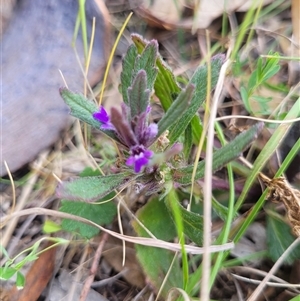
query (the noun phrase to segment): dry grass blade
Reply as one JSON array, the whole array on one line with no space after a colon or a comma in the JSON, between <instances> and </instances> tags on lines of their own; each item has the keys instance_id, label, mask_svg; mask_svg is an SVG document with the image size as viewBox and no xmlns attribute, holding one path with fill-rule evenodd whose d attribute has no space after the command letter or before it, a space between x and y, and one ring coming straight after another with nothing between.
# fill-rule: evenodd
<instances>
[{"instance_id":1,"label":"dry grass blade","mask_svg":"<svg viewBox=\"0 0 300 301\"><path fill-rule=\"evenodd\" d=\"M274 202L283 202L286 208L287 212L287 216L292 226L293 231L296 236L300 237L300 191L291 187L284 177L275 178L271 180L262 174L260 174L260 177L266 186L269 188L268 199Z\"/></svg>"},{"instance_id":2,"label":"dry grass blade","mask_svg":"<svg viewBox=\"0 0 300 301\"><path fill-rule=\"evenodd\" d=\"M32 214L41 215L45 215L54 216L60 218L66 218L74 220L79 221L92 225L109 234L114 237L121 239L125 241L146 246L156 247L170 250L175 252L180 251L182 246L178 243L174 243L166 242L162 240L142 237L136 237L125 235L120 234L116 232L109 230L91 221L81 217L70 214L44 208L34 207L35 208L25 209L17 212L13 212L12 214L0 217L0 224L8 222L8 221L17 217L24 216ZM234 246L233 242L220 245L210 245L209 252L213 253L232 249ZM203 248L190 245L185 245L186 252L192 254L203 254Z\"/></svg>"},{"instance_id":3,"label":"dry grass blade","mask_svg":"<svg viewBox=\"0 0 300 301\"><path fill-rule=\"evenodd\" d=\"M298 245L300 241L300 237L298 237L286 250L277 261L260 284L253 293L247 300L248 301L256 301L262 292L262 291L271 277L273 276L278 269L281 264L282 264L284 260L293 249Z\"/></svg>"},{"instance_id":4,"label":"dry grass blade","mask_svg":"<svg viewBox=\"0 0 300 301\"><path fill-rule=\"evenodd\" d=\"M300 57L300 2L296 0L293 0L291 8L292 18L293 34L292 38L293 42L291 45L291 56L296 57ZM289 79L290 83L295 83L300 80L299 79L300 63L296 61L291 61L289 64L289 74L290 78Z\"/></svg>"},{"instance_id":5,"label":"dry grass blade","mask_svg":"<svg viewBox=\"0 0 300 301\"><path fill-rule=\"evenodd\" d=\"M31 176L28 181L26 187L25 185L16 203L17 204L15 208L13 208L17 211L18 211L22 210L25 205L27 200L31 193L34 185L36 182L38 178L38 173L37 171L41 169L41 168L45 162L48 152L43 152L36 161L35 169L32 172ZM6 227L1 237L1 243L3 247L7 246L10 240L18 222L18 219L12 219L9 224L5 224L7 226ZM0 229L1 228L5 225L3 224L4 225L0 225Z\"/></svg>"}]
</instances>

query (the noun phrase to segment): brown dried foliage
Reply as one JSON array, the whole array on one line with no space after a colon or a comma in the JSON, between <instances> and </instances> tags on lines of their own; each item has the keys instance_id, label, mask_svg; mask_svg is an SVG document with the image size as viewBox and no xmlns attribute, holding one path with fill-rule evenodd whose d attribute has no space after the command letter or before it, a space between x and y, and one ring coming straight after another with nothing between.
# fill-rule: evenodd
<instances>
[{"instance_id":1,"label":"brown dried foliage","mask_svg":"<svg viewBox=\"0 0 300 301\"><path fill-rule=\"evenodd\" d=\"M300 191L291 187L290 185L284 177L274 178L275 179L270 179L262 174L259 175L264 184L268 187L269 191L268 194L267 199L276 202L283 202L286 208L287 212L287 216L292 226L293 231L295 235L300 237Z\"/></svg>"}]
</instances>

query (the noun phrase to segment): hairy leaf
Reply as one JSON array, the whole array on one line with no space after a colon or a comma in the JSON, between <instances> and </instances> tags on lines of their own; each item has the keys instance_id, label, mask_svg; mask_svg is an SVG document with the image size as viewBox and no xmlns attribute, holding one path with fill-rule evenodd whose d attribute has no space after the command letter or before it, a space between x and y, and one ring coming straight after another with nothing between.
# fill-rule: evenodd
<instances>
[{"instance_id":1,"label":"hairy leaf","mask_svg":"<svg viewBox=\"0 0 300 301\"><path fill-rule=\"evenodd\" d=\"M156 78L157 74L156 61L158 54L158 44L156 40L151 40L147 45L141 55L138 55L136 59L135 66L133 73L133 77L135 78L135 77L140 70L145 70L145 71L147 75L147 90L148 88L150 92L152 92Z\"/></svg>"},{"instance_id":2,"label":"hairy leaf","mask_svg":"<svg viewBox=\"0 0 300 301\"><path fill-rule=\"evenodd\" d=\"M202 246L203 236L203 217L195 212L187 211L182 205L178 203L178 206L182 220L184 234L188 237L195 243L200 246ZM176 199L172 200L167 200L166 198L166 205L169 210L169 211L173 216L173 211L169 203L170 201L174 201L178 202Z\"/></svg>"},{"instance_id":3,"label":"hairy leaf","mask_svg":"<svg viewBox=\"0 0 300 301\"><path fill-rule=\"evenodd\" d=\"M67 199L72 200L83 201L87 201L89 202L94 201L103 197L119 187L130 181L133 177L130 173L118 173L120 174L115 174L103 176L87 177L80 178L66 182L60 184L57 189L57 193L58 197Z\"/></svg>"},{"instance_id":4,"label":"hairy leaf","mask_svg":"<svg viewBox=\"0 0 300 301\"><path fill-rule=\"evenodd\" d=\"M157 56L156 65L158 69L158 73L155 82L154 87L156 96L158 97L161 103L164 110L167 111L176 97L180 93L181 89L175 78L174 73L173 75L171 68L163 60L161 56L158 53ZM132 34L131 37L139 53L142 53L146 46L148 45L149 41L145 40L141 36L136 34Z\"/></svg>"},{"instance_id":5,"label":"hairy leaf","mask_svg":"<svg viewBox=\"0 0 300 301\"><path fill-rule=\"evenodd\" d=\"M100 129L101 123L94 119L92 115L94 112L98 111L98 109L97 105L90 101L86 99L83 95L74 93L69 90L66 88L61 88L60 93L62 97L65 102L69 107L71 111L71 115L75 117L97 129L100 130L107 135L118 142L120 141L118 139L112 130L104 130Z\"/></svg>"},{"instance_id":6,"label":"hairy leaf","mask_svg":"<svg viewBox=\"0 0 300 301\"><path fill-rule=\"evenodd\" d=\"M213 159L213 171L216 171L223 167L226 164L234 159L239 157L242 153L257 136L263 127L263 123L259 122L248 130L240 134L232 141L220 149L214 152ZM190 184L192 180L193 165L189 165L189 166L175 170L174 170L173 174L173 178L175 182L182 184ZM200 179L204 177L205 167L205 160L198 163L197 171L195 176L195 180Z\"/></svg>"},{"instance_id":7,"label":"hairy leaf","mask_svg":"<svg viewBox=\"0 0 300 301\"><path fill-rule=\"evenodd\" d=\"M130 101L128 93L130 93L128 89L134 85L134 81L136 81L136 78L142 69L146 74L146 87L144 90L148 89L150 94L154 88L154 84L157 75L156 60L158 56L158 46L157 41L153 40L146 44L146 47L139 54L136 45L131 45L128 49L126 54L123 60L123 69L121 75L121 90L123 97L123 101L128 105L130 105ZM138 78L141 80L141 77Z\"/></svg>"},{"instance_id":8,"label":"hairy leaf","mask_svg":"<svg viewBox=\"0 0 300 301\"><path fill-rule=\"evenodd\" d=\"M96 104L91 101L87 100L83 95L74 93L69 90L66 88L60 88L60 93L66 104L70 107L71 111L71 115L87 123L96 128L100 128L100 123L93 118L92 114L98 110L98 108Z\"/></svg>"},{"instance_id":9,"label":"hairy leaf","mask_svg":"<svg viewBox=\"0 0 300 301\"><path fill-rule=\"evenodd\" d=\"M191 124L189 124L185 131L184 140L184 149L183 151L185 159L188 160L190 157L191 152L193 143L192 127Z\"/></svg>"},{"instance_id":10,"label":"hairy leaf","mask_svg":"<svg viewBox=\"0 0 300 301\"><path fill-rule=\"evenodd\" d=\"M76 202L68 200L62 200L61 203L60 211L82 217L101 225L107 224L111 223L117 212L116 205L112 202L92 204L88 203L80 202ZM80 234L80 235L89 239L95 236L100 232L99 228L84 223L69 219L63 219L61 226L63 230L70 232L75 232ZM100 201L104 201L114 197L115 193L112 193Z\"/></svg>"},{"instance_id":11,"label":"hairy leaf","mask_svg":"<svg viewBox=\"0 0 300 301\"><path fill-rule=\"evenodd\" d=\"M172 128L173 123L178 123L186 109L189 107L191 99L192 99L194 90L194 85L188 85L186 89L181 92L177 98L172 104L171 106L159 122L158 125L158 136L159 136L164 132L171 127ZM170 132L169 135L171 134Z\"/></svg>"},{"instance_id":12,"label":"hairy leaf","mask_svg":"<svg viewBox=\"0 0 300 301\"><path fill-rule=\"evenodd\" d=\"M136 58L138 55L137 49L136 49L135 45L130 45L123 59L121 77L121 90L123 98L124 103L128 105L129 105L128 94L128 89L131 85L133 79L132 72L134 69L135 62Z\"/></svg>"},{"instance_id":13,"label":"hairy leaf","mask_svg":"<svg viewBox=\"0 0 300 301\"><path fill-rule=\"evenodd\" d=\"M147 75L145 71L144 70L140 70L135 77L131 87L128 88L129 105L130 107L131 118L138 116L142 113L146 111L150 101L150 91L147 87Z\"/></svg>"},{"instance_id":14,"label":"hairy leaf","mask_svg":"<svg viewBox=\"0 0 300 301\"><path fill-rule=\"evenodd\" d=\"M190 84L192 84L196 87L189 107L184 113L181 118L180 122L174 123L170 130L169 140L172 145L179 138L198 111L200 107L203 103L206 98L207 93L207 89L208 67L206 66L200 66L196 71L190 81ZM218 80L220 70L225 58L224 55L217 55L211 59L211 88L214 88Z\"/></svg>"}]
</instances>

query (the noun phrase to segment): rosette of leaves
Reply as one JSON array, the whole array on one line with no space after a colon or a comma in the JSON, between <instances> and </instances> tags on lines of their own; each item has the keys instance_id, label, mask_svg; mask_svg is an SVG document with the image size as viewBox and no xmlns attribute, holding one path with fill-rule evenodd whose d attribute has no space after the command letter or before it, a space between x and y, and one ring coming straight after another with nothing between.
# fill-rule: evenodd
<instances>
[{"instance_id":1,"label":"rosette of leaves","mask_svg":"<svg viewBox=\"0 0 300 301\"><path fill-rule=\"evenodd\" d=\"M109 114L103 107L99 107L93 102L87 99L82 95L74 93L65 88L60 88L60 93L65 102L70 107L70 114L102 132L115 141L119 148L120 153L124 155L123 170L119 173L115 174L84 177L61 183L58 189L58 194L61 198L73 201L81 201L82 206L88 206L92 202L100 200L116 190L131 182L137 183L141 193L152 195L162 192L160 199L164 199L168 210L164 211L172 217L172 213L165 198L169 191L191 184L192 179L193 165L188 165L188 151L193 143L197 142L202 129L198 111L205 100L207 94L208 66L204 65L197 68L194 74L185 87L181 87L178 83L170 68L159 54L157 40L147 41L138 35L132 35L133 44L129 47L123 61L123 69L121 75L121 91L123 102L121 109L113 108ZM255 139L262 128L262 124L258 123L238 136L232 141L222 148L215 150L213 158L213 171L218 170L232 160L240 156L244 150ZM194 212L188 212L179 204L180 211L184 219L184 227L189 238L197 244L201 244L202 222L201 216ZM225 59L224 55L220 54L213 57L210 62L211 73L210 79L212 90L216 85L221 67ZM157 124L151 123L151 99L154 94L160 102L165 113ZM194 180L203 179L204 173L205 160L198 163L197 170ZM138 235L146 235L137 229ZM73 213L70 207L67 213ZM101 220L94 221L101 224Z\"/></svg>"}]
</instances>

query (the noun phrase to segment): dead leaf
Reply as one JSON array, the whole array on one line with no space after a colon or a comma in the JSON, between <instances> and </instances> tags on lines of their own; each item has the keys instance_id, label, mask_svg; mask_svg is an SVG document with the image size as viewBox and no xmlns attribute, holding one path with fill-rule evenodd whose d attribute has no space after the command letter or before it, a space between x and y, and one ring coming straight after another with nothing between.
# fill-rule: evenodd
<instances>
[{"instance_id":1,"label":"dead leaf","mask_svg":"<svg viewBox=\"0 0 300 301\"><path fill-rule=\"evenodd\" d=\"M105 245L105 251L103 252L103 256L105 259L116 271L120 272L126 268L126 271L123 276L127 282L139 288L145 287L145 278L142 270L137 260L136 256L136 252L132 245L126 242L126 248L125 253L126 251L125 266L122 265L123 253L123 247L120 240L110 237L108 241Z\"/></svg>"},{"instance_id":2,"label":"dead leaf","mask_svg":"<svg viewBox=\"0 0 300 301\"><path fill-rule=\"evenodd\" d=\"M58 278L55 278L52 284L51 289L49 292L48 299L50 301L67 300L65 301L70 300L70 296L71 292L70 288L74 285L75 280L73 276L67 271L64 269L62 269ZM107 299L93 289L90 289L87 296L87 301L108 301ZM75 291L71 293L73 293L72 297L72 301L79 301L80 299L80 295L82 291L84 285L80 282L76 281L75 287Z\"/></svg>"},{"instance_id":3,"label":"dead leaf","mask_svg":"<svg viewBox=\"0 0 300 301\"><path fill-rule=\"evenodd\" d=\"M269 193L268 194L267 199L276 202L283 202L286 208L287 212L287 216L292 226L293 231L295 235L300 237L300 191L291 187L284 177L275 178L270 180L269 178L262 174L260 174L260 178L269 189Z\"/></svg>"},{"instance_id":4,"label":"dead leaf","mask_svg":"<svg viewBox=\"0 0 300 301\"><path fill-rule=\"evenodd\" d=\"M231 250L230 254L237 258L238 258L250 255L256 252L266 250L266 229L260 223L256 222L249 226L245 234L239 241L235 246L233 250ZM262 258L256 258L250 259L250 257L249 256L249 261L246 262L248 266L250 262L252 266L258 266L261 262Z\"/></svg>"},{"instance_id":5,"label":"dead leaf","mask_svg":"<svg viewBox=\"0 0 300 301\"><path fill-rule=\"evenodd\" d=\"M209 0L201 0L199 6L194 5L194 11L193 16L182 20L181 17L185 7L189 7L191 1L182 0L178 1L170 0L156 0L154 1L143 1L141 5L136 11L150 24L158 27L162 27L166 29L171 29L181 27L188 28L201 29L206 28L210 25L212 21L219 17L225 12L229 14L235 11L245 12L252 7L258 7L261 3L265 5L272 2L272 0L263 0L254 2L251 0L230 0L232 1L222 0L215 1Z\"/></svg>"},{"instance_id":6,"label":"dead leaf","mask_svg":"<svg viewBox=\"0 0 300 301\"><path fill-rule=\"evenodd\" d=\"M182 12L184 8L184 1L162 0L157 1L143 1L142 5L135 11L143 18L152 26L163 28L170 30L176 28L180 21Z\"/></svg>"}]
</instances>

